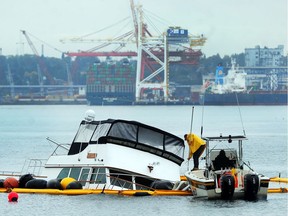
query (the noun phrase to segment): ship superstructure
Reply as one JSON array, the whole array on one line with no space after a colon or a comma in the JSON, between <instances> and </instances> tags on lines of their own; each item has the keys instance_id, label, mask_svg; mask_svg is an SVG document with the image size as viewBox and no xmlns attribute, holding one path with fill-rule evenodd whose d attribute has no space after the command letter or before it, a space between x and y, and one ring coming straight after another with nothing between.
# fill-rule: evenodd
<instances>
[{"instance_id":1,"label":"ship superstructure","mask_svg":"<svg viewBox=\"0 0 288 216\"><path fill-rule=\"evenodd\" d=\"M261 69L262 73L251 73L251 72L251 68L241 68L241 69L237 66L235 61L232 61L232 65L228 72L224 73L223 66L217 66L215 74L215 80L212 81L206 80L201 97L200 103L207 105L287 105L287 82L280 83L279 80L283 80L283 74L281 73L284 67L277 67L279 73L276 73L275 69L267 67ZM270 70L263 74L266 70ZM249 74L246 71L250 72ZM287 67L286 72L287 74Z\"/></svg>"}]
</instances>

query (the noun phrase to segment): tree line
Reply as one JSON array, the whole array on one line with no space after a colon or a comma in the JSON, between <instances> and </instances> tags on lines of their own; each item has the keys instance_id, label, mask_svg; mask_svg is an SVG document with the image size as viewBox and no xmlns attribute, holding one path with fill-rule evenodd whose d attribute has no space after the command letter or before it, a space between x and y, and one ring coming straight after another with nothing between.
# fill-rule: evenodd
<instances>
[{"instance_id":1,"label":"tree line","mask_svg":"<svg viewBox=\"0 0 288 216\"><path fill-rule=\"evenodd\" d=\"M42 83L48 85L53 83L54 84L64 85L68 83L68 74L71 74L73 85L86 85L86 74L90 66L96 61L100 60L96 57L76 57L74 60L70 57L57 58L53 57L42 57L25 54L27 55L5 56L0 56L0 85L9 85L12 80L14 85L39 85L39 75L43 77ZM198 72L195 74L207 74L215 71L216 66L220 63L225 67L231 65L231 58L234 58L239 66L245 66L244 52L240 54L235 54L231 56L226 56L222 57L218 54L208 57L207 58L204 54L200 59L199 65L195 66L195 71L191 71L191 73ZM185 80L185 75L180 72L173 75L177 76L177 80ZM9 78L9 74L11 75L12 79Z\"/></svg>"}]
</instances>

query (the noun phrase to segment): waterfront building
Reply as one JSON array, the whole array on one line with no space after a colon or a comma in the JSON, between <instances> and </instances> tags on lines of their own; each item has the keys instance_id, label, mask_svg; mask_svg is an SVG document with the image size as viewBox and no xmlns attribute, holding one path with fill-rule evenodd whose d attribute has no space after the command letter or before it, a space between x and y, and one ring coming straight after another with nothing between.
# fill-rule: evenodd
<instances>
[{"instance_id":1,"label":"waterfront building","mask_svg":"<svg viewBox=\"0 0 288 216\"><path fill-rule=\"evenodd\" d=\"M245 66L248 67L273 67L282 66L283 64L282 60L284 55L284 45L278 45L278 47L274 48L269 48L265 46L264 48L260 48L260 46L258 45L254 47L256 48L245 48Z\"/></svg>"}]
</instances>

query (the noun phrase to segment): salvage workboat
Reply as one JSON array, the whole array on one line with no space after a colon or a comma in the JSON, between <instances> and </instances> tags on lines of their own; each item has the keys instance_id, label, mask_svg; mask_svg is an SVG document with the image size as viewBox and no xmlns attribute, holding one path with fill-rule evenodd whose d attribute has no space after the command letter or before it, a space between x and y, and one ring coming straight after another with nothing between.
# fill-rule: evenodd
<instances>
[{"instance_id":1,"label":"salvage workboat","mask_svg":"<svg viewBox=\"0 0 288 216\"><path fill-rule=\"evenodd\" d=\"M269 182L269 178L254 171L248 164L243 161L243 153L242 144L244 140L247 140L246 136L221 136L217 137L202 137L206 142L206 146L205 167L202 169L189 171L185 173L194 197L205 197L209 199L223 199L227 200L232 199L239 199L254 200L267 199L267 195ZM225 165L223 164L223 160L219 162L217 158L219 154L223 154L227 161Z\"/></svg>"},{"instance_id":2,"label":"salvage workboat","mask_svg":"<svg viewBox=\"0 0 288 216\"><path fill-rule=\"evenodd\" d=\"M85 117L80 124L79 128L72 143L64 145L54 142L58 145L43 167L40 173L31 172L31 167L34 172L39 164L30 164L27 168L26 174L21 176L19 182L23 176L27 179L23 187L43 189L47 187L51 189L67 189L67 184L69 189L90 189L104 191L109 190L118 191L129 190L139 194L139 191L167 190L174 191L186 191L185 195L190 194L188 182L180 180L180 167L184 159L184 140L172 134L157 128L135 121L109 119L100 121L94 120L95 114L93 110L87 110ZM14 186L11 180L5 184ZM68 185L73 178L74 186ZM34 182L37 175L38 181ZM60 186L56 182L61 182ZM34 181L31 185L31 180Z\"/></svg>"}]
</instances>

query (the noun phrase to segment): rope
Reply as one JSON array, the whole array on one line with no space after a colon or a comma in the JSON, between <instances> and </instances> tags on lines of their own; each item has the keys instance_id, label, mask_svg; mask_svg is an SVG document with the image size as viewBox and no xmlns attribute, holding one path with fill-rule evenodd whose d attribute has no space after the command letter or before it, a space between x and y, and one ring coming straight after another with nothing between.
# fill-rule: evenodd
<instances>
[{"instance_id":1,"label":"rope","mask_svg":"<svg viewBox=\"0 0 288 216\"><path fill-rule=\"evenodd\" d=\"M164 26L170 25L171 26L176 26L170 22L171 21L166 20L154 13L146 9L144 9L142 10L146 13L144 14L147 19L147 15L152 18L153 18L153 20L158 22L159 23Z\"/></svg>"},{"instance_id":2,"label":"rope","mask_svg":"<svg viewBox=\"0 0 288 216\"><path fill-rule=\"evenodd\" d=\"M130 17L127 17L111 25L106 27L94 32L81 36L80 35L77 39L79 40L84 38L95 34L103 31L110 28L115 26L124 21L128 19L130 19Z\"/></svg>"},{"instance_id":3,"label":"rope","mask_svg":"<svg viewBox=\"0 0 288 216\"><path fill-rule=\"evenodd\" d=\"M34 35L29 32L29 34L26 30L26 34L27 33L31 36L39 41L52 49L54 49L54 50L59 52L62 53L64 52L56 48L44 41L40 39Z\"/></svg>"},{"instance_id":4,"label":"rope","mask_svg":"<svg viewBox=\"0 0 288 216\"><path fill-rule=\"evenodd\" d=\"M236 99L239 113L240 117L240 119L241 123L244 136L246 136L246 133L244 127L242 116L239 103L237 92L234 94L236 95Z\"/></svg>"}]
</instances>

